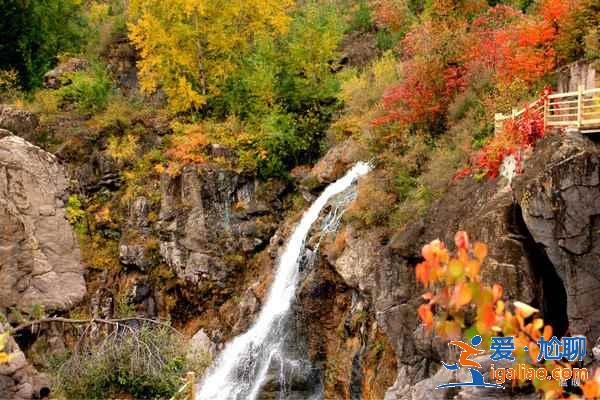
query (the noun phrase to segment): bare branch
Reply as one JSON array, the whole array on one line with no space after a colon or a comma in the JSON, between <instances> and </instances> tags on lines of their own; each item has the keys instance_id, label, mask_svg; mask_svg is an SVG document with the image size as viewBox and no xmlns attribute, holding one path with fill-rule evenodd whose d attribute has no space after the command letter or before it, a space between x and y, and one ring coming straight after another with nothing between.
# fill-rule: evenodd
<instances>
[{"instance_id":1,"label":"bare branch","mask_svg":"<svg viewBox=\"0 0 600 400\"><path fill-rule=\"evenodd\" d=\"M16 327L12 328L12 333L17 333L26 329L37 325L58 322L72 324L105 324L120 327L124 327L127 329L132 329L132 327L126 324L126 322L135 321L145 322L153 324L167 327L179 335L183 336L180 332L167 323L160 320L156 320L142 317L131 317L115 319L102 319L98 318L84 319L74 319L59 317L51 317L49 318L45 318L24 323Z\"/></svg>"}]
</instances>

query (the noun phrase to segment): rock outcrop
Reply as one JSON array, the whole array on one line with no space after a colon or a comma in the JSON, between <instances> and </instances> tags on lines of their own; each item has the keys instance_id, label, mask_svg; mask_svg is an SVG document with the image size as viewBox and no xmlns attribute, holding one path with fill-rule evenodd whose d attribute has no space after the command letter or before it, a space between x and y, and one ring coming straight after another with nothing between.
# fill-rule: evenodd
<instances>
[{"instance_id":1,"label":"rock outcrop","mask_svg":"<svg viewBox=\"0 0 600 400\"><path fill-rule=\"evenodd\" d=\"M138 81L136 63L138 60L138 55L134 47L128 40L126 34L114 40L106 50L106 56L108 68L118 85L125 95L131 95L137 94L138 88Z\"/></svg>"},{"instance_id":2,"label":"rock outcrop","mask_svg":"<svg viewBox=\"0 0 600 400\"><path fill-rule=\"evenodd\" d=\"M72 82L68 76L71 73L84 70L89 67L89 62L86 60L78 58L68 58L53 69L46 73L43 78L44 87L51 89L57 89Z\"/></svg>"},{"instance_id":3,"label":"rock outcrop","mask_svg":"<svg viewBox=\"0 0 600 400\"><path fill-rule=\"evenodd\" d=\"M82 299L86 291L78 244L73 231L66 218L65 206L67 181L64 171L54 156L29 143L22 138L0 130L0 309L15 307L27 311L35 304L43 305L47 310L67 310Z\"/></svg>"},{"instance_id":4,"label":"rock outcrop","mask_svg":"<svg viewBox=\"0 0 600 400\"><path fill-rule=\"evenodd\" d=\"M4 105L0 105L0 129L4 129L9 131L28 140L31 140L38 125L38 118L34 113L24 110Z\"/></svg>"},{"instance_id":5,"label":"rock outcrop","mask_svg":"<svg viewBox=\"0 0 600 400\"><path fill-rule=\"evenodd\" d=\"M251 254L265 247L278 224L278 214L282 208L281 196L287 187L282 183L274 180L261 183L257 180L247 178L213 165L186 166L179 176L174 177L164 174L161 179L161 206L158 222L156 226L160 239L160 255L180 278L201 286L206 284L222 286L246 255Z\"/></svg>"},{"instance_id":6,"label":"rock outcrop","mask_svg":"<svg viewBox=\"0 0 600 400\"><path fill-rule=\"evenodd\" d=\"M569 334L586 336L591 346L600 335L600 311L595 302L600 296L600 146L577 133L550 138L541 143L524 174L515 181L516 193L523 212L523 218L528 230L533 238L543 249L547 259L558 275L557 284L561 284L564 288L554 286L552 296L560 296L566 304Z\"/></svg>"},{"instance_id":7,"label":"rock outcrop","mask_svg":"<svg viewBox=\"0 0 600 400\"><path fill-rule=\"evenodd\" d=\"M311 170L310 175L316 179L320 183L330 183L334 181L342 175L349 169L350 165L362 159L361 155L364 155L364 148L358 143L352 139L349 139L332 148L319 160Z\"/></svg>"},{"instance_id":8,"label":"rock outcrop","mask_svg":"<svg viewBox=\"0 0 600 400\"><path fill-rule=\"evenodd\" d=\"M48 379L45 375L39 373L27 360L25 356L13 338L9 337L4 349L10 356L9 363L0 364L0 398L8 400L21 400L42 399L47 397L50 393L50 383ZM4 327L0 323L0 333L4 332Z\"/></svg>"},{"instance_id":9,"label":"rock outcrop","mask_svg":"<svg viewBox=\"0 0 600 400\"><path fill-rule=\"evenodd\" d=\"M130 206L129 215L124 234L121 239L119 247L119 258L122 264L126 266L134 266L143 271L153 264L151 249L152 242L150 239L151 227L148 215L150 211L150 207L145 197L139 197L134 200Z\"/></svg>"}]
</instances>

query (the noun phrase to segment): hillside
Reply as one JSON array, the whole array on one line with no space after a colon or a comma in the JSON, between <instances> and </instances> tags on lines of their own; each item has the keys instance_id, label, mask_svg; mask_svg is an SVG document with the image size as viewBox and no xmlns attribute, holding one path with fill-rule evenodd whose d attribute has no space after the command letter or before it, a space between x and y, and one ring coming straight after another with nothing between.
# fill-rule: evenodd
<instances>
[{"instance_id":1,"label":"hillside","mask_svg":"<svg viewBox=\"0 0 600 400\"><path fill-rule=\"evenodd\" d=\"M187 0L56 0L8 1L0 5L0 352L0 399L167 399L176 394L190 371L193 382L179 394L201 400L253 399L406 400L443 398L600 399L600 314L595 303L600 295L599 247L600 183L600 71L600 2L596 0L410 0L213 1ZM511 379L499 388L464 386L440 390L436 386L470 380L473 368L452 372L451 362L464 362L448 341L477 341L493 354L492 338L514 338L514 362L547 371L586 368L588 379ZM537 360L542 344L551 338L585 338L581 360ZM489 371L507 365L485 353L474 358L486 382L499 382Z\"/></svg>"}]
</instances>

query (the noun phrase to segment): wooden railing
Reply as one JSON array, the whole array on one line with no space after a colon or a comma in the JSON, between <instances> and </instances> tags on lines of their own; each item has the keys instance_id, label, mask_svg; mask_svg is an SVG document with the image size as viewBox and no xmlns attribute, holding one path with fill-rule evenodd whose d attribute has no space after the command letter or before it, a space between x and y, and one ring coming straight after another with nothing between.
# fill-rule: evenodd
<instances>
[{"instance_id":1,"label":"wooden railing","mask_svg":"<svg viewBox=\"0 0 600 400\"><path fill-rule=\"evenodd\" d=\"M524 108L520 110L513 109L512 113L507 115L499 113L495 115L495 132L501 131L504 121L512 119L518 119L528 110L543 112L545 128L577 127L578 128L600 128L600 88L584 90L582 86L579 86L578 90L573 92L552 94L543 99L539 99L529 104Z\"/></svg>"},{"instance_id":2,"label":"wooden railing","mask_svg":"<svg viewBox=\"0 0 600 400\"><path fill-rule=\"evenodd\" d=\"M173 396L170 400L195 400L196 394L195 390L196 386L196 377L194 372L188 372L186 375L185 382Z\"/></svg>"}]
</instances>

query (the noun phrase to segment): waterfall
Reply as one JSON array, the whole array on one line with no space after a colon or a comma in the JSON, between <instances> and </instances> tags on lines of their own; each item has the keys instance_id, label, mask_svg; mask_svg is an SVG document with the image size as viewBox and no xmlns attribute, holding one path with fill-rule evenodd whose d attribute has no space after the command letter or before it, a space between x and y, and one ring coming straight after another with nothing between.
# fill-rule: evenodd
<instances>
[{"instance_id":1,"label":"waterfall","mask_svg":"<svg viewBox=\"0 0 600 400\"><path fill-rule=\"evenodd\" d=\"M329 185L304 214L288 240L284 251L279 260L274 280L270 288L267 298L253 326L245 333L233 339L221 353L213 367L206 375L199 388L197 400L255 400L265 380L271 361L278 361L283 368L284 363L294 364L294 360L286 360L283 351L286 318L289 314L296 291L299 273L299 262L303 253L305 240L313 224L331 197L347 189L359 177L369 172L371 168L367 163L359 162L350 169L344 177Z\"/></svg>"}]
</instances>

